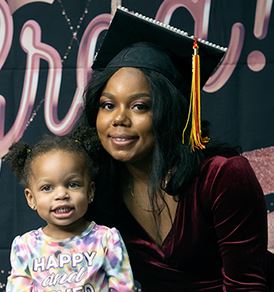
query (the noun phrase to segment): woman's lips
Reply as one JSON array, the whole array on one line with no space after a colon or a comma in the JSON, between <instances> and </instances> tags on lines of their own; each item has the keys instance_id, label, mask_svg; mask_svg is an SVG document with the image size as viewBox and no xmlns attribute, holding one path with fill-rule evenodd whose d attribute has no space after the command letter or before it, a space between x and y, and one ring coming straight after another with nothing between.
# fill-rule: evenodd
<instances>
[{"instance_id":1,"label":"woman's lips","mask_svg":"<svg viewBox=\"0 0 274 292\"><path fill-rule=\"evenodd\" d=\"M113 145L114 144L116 146L122 147L123 146L128 146L136 142L138 138L137 136L126 136L122 135L120 136L116 135L118 136L110 136L110 139Z\"/></svg>"}]
</instances>

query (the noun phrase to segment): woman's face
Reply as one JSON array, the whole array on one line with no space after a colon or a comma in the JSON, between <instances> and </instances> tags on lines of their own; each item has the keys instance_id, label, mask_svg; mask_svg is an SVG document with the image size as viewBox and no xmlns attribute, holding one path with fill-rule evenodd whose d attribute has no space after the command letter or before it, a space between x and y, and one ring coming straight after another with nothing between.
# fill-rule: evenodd
<instances>
[{"instance_id":1,"label":"woman's face","mask_svg":"<svg viewBox=\"0 0 274 292\"><path fill-rule=\"evenodd\" d=\"M100 105L97 117L96 125L99 137L104 148L114 159L125 162L138 162L149 157L154 144L154 136L152 130L152 120L151 101L149 84L145 76L140 70L134 68L126 67L120 69L110 78L102 92L99 102Z\"/></svg>"}]
</instances>

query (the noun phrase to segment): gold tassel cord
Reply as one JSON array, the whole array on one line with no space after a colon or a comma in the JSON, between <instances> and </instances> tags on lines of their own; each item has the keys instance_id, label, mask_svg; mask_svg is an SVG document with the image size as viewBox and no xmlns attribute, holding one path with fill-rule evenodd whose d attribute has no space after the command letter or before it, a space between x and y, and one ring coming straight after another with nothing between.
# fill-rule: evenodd
<instances>
[{"instance_id":1,"label":"gold tassel cord","mask_svg":"<svg viewBox=\"0 0 274 292\"><path fill-rule=\"evenodd\" d=\"M183 131L182 141L184 145L184 139L185 133L191 118L191 127L189 141L192 151L196 149L205 149L205 144L209 143L209 137L202 137L201 128L201 114L200 101L201 97L200 86L200 58L198 52L198 47L197 38L194 38L194 42L193 47L194 52L192 56L192 75L191 94L190 99L189 110L187 120L185 127Z\"/></svg>"}]
</instances>

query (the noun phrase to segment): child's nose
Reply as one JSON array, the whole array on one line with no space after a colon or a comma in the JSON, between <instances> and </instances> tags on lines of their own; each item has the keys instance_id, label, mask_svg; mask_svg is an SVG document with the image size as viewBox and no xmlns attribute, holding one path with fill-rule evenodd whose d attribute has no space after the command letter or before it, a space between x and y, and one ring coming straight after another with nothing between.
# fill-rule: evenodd
<instances>
[{"instance_id":1,"label":"child's nose","mask_svg":"<svg viewBox=\"0 0 274 292\"><path fill-rule=\"evenodd\" d=\"M71 198L70 197L68 192L67 189L62 187L63 188L60 188L56 189L56 194L55 199L59 200L63 200Z\"/></svg>"}]
</instances>

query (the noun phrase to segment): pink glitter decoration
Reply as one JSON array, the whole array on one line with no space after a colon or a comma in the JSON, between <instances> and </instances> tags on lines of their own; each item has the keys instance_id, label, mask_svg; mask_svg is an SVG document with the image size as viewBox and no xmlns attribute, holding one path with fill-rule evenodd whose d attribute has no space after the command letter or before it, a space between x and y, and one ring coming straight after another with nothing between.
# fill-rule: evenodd
<instances>
[{"instance_id":1,"label":"pink glitter decoration","mask_svg":"<svg viewBox=\"0 0 274 292\"><path fill-rule=\"evenodd\" d=\"M274 252L274 212L272 212L268 214L268 248L273 254Z\"/></svg>"},{"instance_id":2,"label":"pink glitter decoration","mask_svg":"<svg viewBox=\"0 0 274 292\"><path fill-rule=\"evenodd\" d=\"M251 151L243 153L243 154L249 161L254 170L259 181L261 185L265 195L270 193L274 193L274 146L270 147L264 148ZM268 215L268 249L274 253L274 212L270 212Z\"/></svg>"},{"instance_id":3,"label":"pink glitter decoration","mask_svg":"<svg viewBox=\"0 0 274 292\"><path fill-rule=\"evenodd\" d=\"M248 67L253 71L256 72L260 71L265 67L266 63L266 59L263 53L257 50L256 50L254 51L253 51L248 55L247 62Z\"/></svg>"},{"instance_id":4,"label":"pink glitter decoration","mask_svg":"<svg viewBox=\"0 0 274 292\"><path fill-rule=\"evenodd\" d=\"M242 153L244 157L245 156L249 161L254 170L259 181L265 194L274 193L274 146L271 147L258 149L251 151Z\"/></svg>"}]
</instances>

